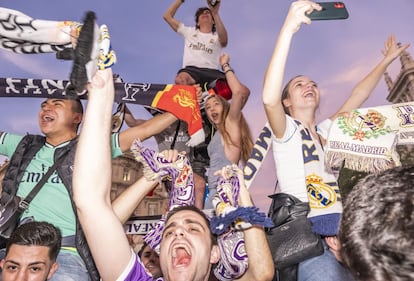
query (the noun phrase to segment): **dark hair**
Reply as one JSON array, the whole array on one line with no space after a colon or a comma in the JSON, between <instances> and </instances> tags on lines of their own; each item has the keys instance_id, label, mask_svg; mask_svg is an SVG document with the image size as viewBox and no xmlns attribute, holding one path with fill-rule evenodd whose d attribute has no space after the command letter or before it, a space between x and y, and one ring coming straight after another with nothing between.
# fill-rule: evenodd
<instances>
[{"instance_id":1,"label":"dark hair","mask_svg":"<svg viewBox=\"0 0 414 281\"><path fill-rule=\"evenodd\" d=\"M79 113L83 114L84 112L83 110L83 106L80 100L81 99L70 99L74 102L72 102L72 106L73 112L78 113Z\"/></svg>"},{"instance_id":2,"label":"dark hair","mask_svg":"<svg viewBox=\"0 0 414 281\"><path fill-rule=\"evenodd\" d=\"M414 167L404 168L400 167L385 171L378 175L370 175L358 182L349 194L344 204L343 216L340 227L339 236L342 245L341 252L344 261L355 274L359 280L374 280L378 281L393 280L414 280L414 253L413 249L414 239Z\"/></svg>"},{"instance_id":3,"label":"dark hair","mask_svg":"<svg viewBox=\"0 0 414 281\"><path fill-rule=\"evenodd\" d=\"M33 246L45 246L49 248L49 257L51 261L55 262L61 246L62 235L60 230L50 223L33 221L33 222L24 223L15 229L11 235L7 243L6 250L6 255L8 254L9 250L12 245Z\"/></svg>"},{"instance_id":4,"label":"dark hair","mask_svg":"<svg viewBox=\"0 0 414 281\"><path fill-rule=\"evenodd\" d=\"M210 15L211 14L211 10L207 7L202 7L198 8L195 14L195 17L196 29L199 29L198 21L201 14L206 10L210 11ZM214 33L216 32L216 28L215 24L214 19L213 17L213 24L211 32Z\"/></svg>"},{"instance_id":5,"label":"dark hair","mask_svg":"<svg viewBox=\"0 0 414 281\"><path fill-rule=\"evenodd\" d=\"M208 227L210 234L211 240L213 245L216 245L217 243L217 239L216 235L211 232L210 227L210 221L206 214L198 208L193 205L181 205L183 206L178 206L173 208L172 210L168 212L165 222L165 226L166 225L170 218L174 215L182 211L192 211L200 215L204 220Z\"/></svg>"},{"instance_id":6,"label":"dark hair","mask_svg":"<svg viewBox=\"0 0 414 281\"><path fill-rule=\"evenodd\" d=\"M148 246L148 244L144 241L142 246L138 252L137 255L141 258L143 252L146 246Z\"/></svg>"},{"instance_id":7,"label":"dark hair","mask_svg":"<svg viewBox=\"0 0 414 281\"><path fill-rule=\"evenodd\" d=\"M73 101L72 102L72 111L75 113L79 113L83 115L84 114L83 107L82 103L81 103L80 99L76 98L70 98L69 100ZM76 130L78 130L80 125L80 124L81 123L77 124Z\"/></svg>"}]
</instances>

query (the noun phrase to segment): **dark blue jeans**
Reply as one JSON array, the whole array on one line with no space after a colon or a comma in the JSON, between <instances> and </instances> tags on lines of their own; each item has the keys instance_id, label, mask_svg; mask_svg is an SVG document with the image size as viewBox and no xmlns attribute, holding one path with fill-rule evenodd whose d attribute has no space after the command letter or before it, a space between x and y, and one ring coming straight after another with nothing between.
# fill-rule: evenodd
<instances>
[{"instance_id":1,"label":"dark blue jeans","mask_svg":"<svg viewBox=\"0 0 414 281\"><path fill-rule=\"evenodd\" d=\"M339 263L333 253L329 249L326 244L322 239L324 247L324 253L321 255L307 260L299 264L298 275L298 281L333 281L331 280L340 281L354 281L355 279L349 269Z\"/></svg>"}]
</instances>

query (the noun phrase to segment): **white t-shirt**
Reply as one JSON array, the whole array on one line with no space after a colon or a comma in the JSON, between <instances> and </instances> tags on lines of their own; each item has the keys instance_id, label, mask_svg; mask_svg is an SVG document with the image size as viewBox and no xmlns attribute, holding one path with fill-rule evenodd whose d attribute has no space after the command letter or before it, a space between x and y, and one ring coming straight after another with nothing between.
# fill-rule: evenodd
<instances>
[{"instance_id":1,"label":"white t-shirt","mask_svg":"<svg viewBox=\"0 0 414 281\"><path fill-rule=\"evenodd\" d=\"M307 193L305 178L306 180L302 149L303 141L298 126L290 116L286 116L286 128L284 136L278 140L273 134L272 141L273 154L277 173L278 184L281 192L290 194L305 202L309 201ZM328 130L332 122L329 118L317 125L317 132L326 139ZM324 152L318 141L315 140L316 150L320 159L320 169L324 169Z\"/></svg>"},{"instance_id":2,"label":"white t-shirt","mask_svg":"<svg viewBox=\"0 0 414 281\"><path fill-rule=\"evenodd\" d=\"M184 37L184 41L183 68L187 66L194 66L204 68L217 69L219 64L219 57L221 53L222 49L217 33L204 33L194 27L186 26L181 22L177 30L177 33Z\"/></svg>"}]
</instances>

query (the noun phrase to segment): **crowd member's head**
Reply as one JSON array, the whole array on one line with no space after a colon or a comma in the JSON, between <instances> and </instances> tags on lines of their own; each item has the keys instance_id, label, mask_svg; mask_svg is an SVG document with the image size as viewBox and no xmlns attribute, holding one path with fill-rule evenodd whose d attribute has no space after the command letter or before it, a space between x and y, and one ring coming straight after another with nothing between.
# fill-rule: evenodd
<instances>
[{"instance_id":1,"label":"crowd member's head","mask_svg":"<svg viewBox=\"0 0 414 281\"><path fill-rule=\"evenodd\" d=\"M47 137L54 138L58 136L64 136L75 137L77 133L78 129L83 117L83 108L82 104L79 99L61 99L51 98L47 99L41 103L41 108L38 115L38 120L40 129L43 134Z\"/></svg>"},{"instance_id":2,"label":"crowd member's head","mask_svg":"<svg viewBox=\"0 0 414 281\"><path fill-rule=\"evenodd\" d=\"M227 129L225 120L229 114L230 107L230 103L226 99L219 95L215 94L210 96L206 99L205 106L205 111L208 118L211 123L219 130L226 142L236 146L231 139L232 139ZM241 143L240 145L241 155L241 159L244 163L249 159L251 151L253 147L252 137L249 126L244 117L243 113L241 113L240 122Z\"/></svg>"},{"instance_id":3,"label":"crowd member's head","mask_svg":"<svg viewBox=\"0 0 414 281\"><path fill-rule=\"evenodd\" d=\"M414 280L414 167L409 168L396 168L385 171L378 175L370 175L359 182L349 194L345 202L340 231L341 251L344 262L349 266L359 280L367 281Z\"/></svg>"},{"instance_id":4,"label":"crowd member's head","mask_svg":"<svg viewBox=\"0 0 414 281\"><path fill-rule=\"evenodd\" d=\"M295 116L293 112L303 110L309 103L303 97L311 96L315 99L312 100L315 112L319 106L320 98L320 93L317 84L312 80L308 77L303 75L298 75L289 80L285 86L282 91L281 99L283 108L286 114L291 116Z\"/></svg>"},{"instance_id":5,"label":"crowd member's head","mask_svg":"<svg viewBox=\"0 0 414 281\"><path fill-rule=\"evenodd\" d=\"M61 246L61 231L52 225L46 222L29 222L18 227L12 234L7 243L6 250L6 256L0 263L2 270L2 281L21 280L44 281L51 278L58 267L56 260Z\"/></svg>"},{"instance_id":6,"label":"crowd member's head","mask_svg":"<svg viewBox=\"0 0 414 281\"><path fill-rule=\"evenodd\" d=\"M200 29L200 24L203 23L209 25L211 25L211 32L215 32L216 31L214 19L212 15L211 10L207 7L202 7L198 8L195 14L195 18L196 28L199 29Z\"/></svg>"},{"instance_id":7,"label":"crowd member's head","mask_svg":"<svg viewBox=\"0 0 414 281\"><path fill-rule=\"evenodd\" d=\"M218 127L221 123L222 124L228 115L230 107L230 106L229 102L219 95L214 94L209 96L206 100L205 105L205 109L208 117L211 123Z\"/></svg>"},{"instance_id":8,"label":"crowd member's head","mask_svg":"<svg viewBox=\"0 0 414 281\"><path fill-rule=\"evenodd\" d=\"M160 262L164 278L167 280L205 280L206 276L209 276L212 264L217 263L220 257L219 249L218 249L216 237L211 233L209 220L204 213L194 206L179 206L170 211L166 219L165 226L160 247Z\"/></svg>"},{"instance_id":9,"label":"crowd member's head","mask_svg":"<svg viewBox=\"0 0 414 281\"><path fill-rule=\"evenodd\" d=\"M159 256L145 241L138 253L138 255L140 258L145 267L152 275L155 278L161 277L162 275L159 259Z\"/></svg>"}]
</instances>

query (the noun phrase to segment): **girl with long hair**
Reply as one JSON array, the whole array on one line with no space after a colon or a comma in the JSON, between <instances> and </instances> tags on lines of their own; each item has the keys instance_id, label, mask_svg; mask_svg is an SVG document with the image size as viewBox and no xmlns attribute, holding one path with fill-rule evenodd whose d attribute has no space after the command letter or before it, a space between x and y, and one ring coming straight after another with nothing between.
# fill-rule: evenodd
<instances>
[{"instance_id":1,"label":"girl with long hair","mask_svg":"<svg viewBox=\"0 0 414 281\"><path fill-rule=\"evenodd\" d=\"M229 63L229 56L223 53L220 57L220 63L225 74L227 82L232 93L232 97L231 102L229 102L217 94L209 96L206 100L205 105L205 111L209 120L216 131L211 141L208 146L208 152L210 159L210 163L208 175L208 186L209 192L205 207L207 209L213 208L212 201L216 193L217 181L217 176L213 173L227 165L234 164L245 163L249 157L253 147L253 143L249 127L242 113L242 110L250 94L250 90L239 81Z\"/></svg>"}]
</instances>

